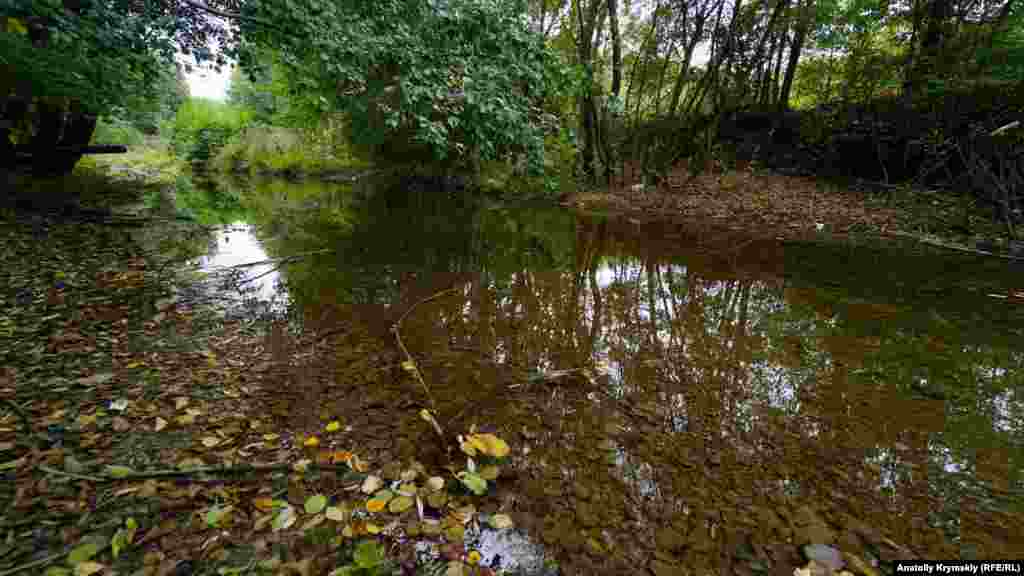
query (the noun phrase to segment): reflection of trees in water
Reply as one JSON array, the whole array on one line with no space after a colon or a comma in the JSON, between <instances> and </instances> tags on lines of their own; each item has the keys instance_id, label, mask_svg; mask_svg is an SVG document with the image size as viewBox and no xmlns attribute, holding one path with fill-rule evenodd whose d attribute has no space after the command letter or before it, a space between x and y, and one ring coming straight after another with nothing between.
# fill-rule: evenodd
<instances>
[{"instance_id":1,"label":"reflection of trees in water","mask_svg":"<svg viewBox=\"0 0 1024 576\"><path fill-rule=\"evenodd\" d=\"M1008 556L1013 540L996 525L1024 530L1014 496L993 497L993 488L1019 486L1019 432L995 423L1021 418L1020 402L1004 402L1007 416L997 414L993 397L1019 385L1020 354L966 343L955 328L920 316L904 317L894 305L854 303L841 292L799 288L783 281L771 250L758 246L720 258L699 254L683 264L662 261L667 249L629 243L630 236L603 224L576 226L572 245L537 251L534 223L509 225L507 216L446 216L443 199L420 199L410 211L399 205L355 221L323 216L280 227L292 231L283 253L306 252L330 243L337 253L311 258L287 269L289 281L305 312L324 324L365 322L379 341L352 343L377 355L394 347L386 328L414 302L455 285L461 290L419 307L403 322L402 337L419 362L439 406L440 419L454 434L472 424L491 425L525 453L507 483L518 492L522 523L534 537L560 550L568 573L628 574L654 558L685 558L688 565L726 571L739 547L772 564L792 561L776 544L827 533L845 550L890 558L901 555L883 542L888 537L921 557L952 557L968 542L986 557ZM402 411L423 399L386 360L351 357L348 392L331 392L364 423L356 430L396 435L395 454L442 458L421 436L424 423ZM606 378L545 378L542 372L602 365L610 367ZM914 392L910 384L923 378L948 396L942 402ZM477 229L486 218L494 218L493 228ZM649 231L642 242L653 243L659 234ZM546 262L522 255L523 246ZM956 471L940 463L957 461Z\"/></svg>"}]
</instances>

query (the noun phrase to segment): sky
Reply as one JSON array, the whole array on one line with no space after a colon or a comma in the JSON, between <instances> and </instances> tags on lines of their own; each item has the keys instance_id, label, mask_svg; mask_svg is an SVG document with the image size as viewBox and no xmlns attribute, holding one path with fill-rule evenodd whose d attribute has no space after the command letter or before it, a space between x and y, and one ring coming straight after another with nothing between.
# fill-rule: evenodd
<instances>
[{"instance_id":1,"label":"sky","mask_svg":"<svg viewBox=\"0 0 1024 576\"><path fill-rule=\"evenodd\" d=\"M192 97L225 100L231 70L230 67L224 67L219 75L213 70L194 68L192 72L186 74L186 79L190 89L190 93Z\"/></svg>"}]
</instances>

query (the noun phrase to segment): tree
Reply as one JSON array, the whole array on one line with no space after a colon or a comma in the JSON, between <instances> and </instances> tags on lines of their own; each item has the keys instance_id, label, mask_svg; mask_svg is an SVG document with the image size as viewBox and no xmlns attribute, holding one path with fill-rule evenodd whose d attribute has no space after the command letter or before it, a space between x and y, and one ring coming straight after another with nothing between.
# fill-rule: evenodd
<instances>
[{"instance_id":1,"label":"tree","mask_svg":"<svg viewBox=\"0 0 1024 576\"><path fill-rule=\"evenodd\" d=\"M215 12L229 14L191 0L50 0L0 0L0 16L22 23L26 33L0 33L0 76L8 93L30 98L73 99L92 114L104 114L119 106L124 107L133 98L152 96L159 90L161 77L174 66L174 54L179 51L191 55L199 62L223 65L231 54L229 26L219 19L210 17Z\"/></svg>"},{"instance_id":2,"label":"tree","mask_svg":"<svg viewBox=\"0 0 1024 576\"><path fill-rule=\"evenodd\" d=\"M244 5L245 16L281 23L278 30L243 22L242 68L255 66L259 49L276 49L283 66L292 74L293 87L318 97L326 110L339 110L347 113L354 143L373 154L437 161L443 166L473 166L483 160L506 158L522 152L536 169L542 165L543 135L540 125L540 106L559 74L558 66L537 35L528 29L525 3L493 0L385 0L371 3L349 0L328 3L311 0L251 0Z\"/></svg>"}]
</instances>

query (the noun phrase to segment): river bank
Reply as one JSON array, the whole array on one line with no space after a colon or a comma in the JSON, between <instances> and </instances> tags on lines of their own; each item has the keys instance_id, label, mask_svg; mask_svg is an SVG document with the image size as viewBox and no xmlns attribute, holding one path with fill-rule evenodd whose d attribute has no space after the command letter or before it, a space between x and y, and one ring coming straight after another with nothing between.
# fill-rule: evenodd
<instances>
[{"instance_id":1,"label":"river bank","mask_svg":"<svg viewBox=\"0 0 1024 576\"><path fill-rule=\"evenodd\" d=\"M995 221L991 210L981 207L972 199L961 198L945 190L917 190L857 181L831 182L815 178L784 175L749 168L725 172L718 170L693 176L680 166L663 181L645 186L634 179L624 178L608 187L581 192L564 197L560 203L581 210L620 214L641 222L672 222L686 225L715 237L730 236L798 241L841 242L870 240L874 242L903 241L910 238L926 244L985 255L1018 256L1004 226Z\"/></svg>"}]
</instances>

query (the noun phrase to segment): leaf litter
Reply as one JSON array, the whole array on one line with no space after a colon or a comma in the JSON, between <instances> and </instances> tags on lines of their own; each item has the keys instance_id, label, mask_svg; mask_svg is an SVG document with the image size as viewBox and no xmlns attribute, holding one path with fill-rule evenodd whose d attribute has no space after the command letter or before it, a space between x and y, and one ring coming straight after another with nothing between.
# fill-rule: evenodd
<instances>
[{"instance_id":1,"label":"leaf litter","mask_svg":"<svg viewBox=\"0 0 1024 576\"><path fill-rule=\"evenodd\" d=\"M228 574L256 567L312 574L343 570L413 569L432 562L451 573L492 574L498 570L479 564L479 553L467 548L467 523L481 529L477 519L456 513L477 496L464 489L451 472L409 460L401 462L346 443L347 426L331 413L294 425L294 399L268 394L304 360L296 353L283 359L271 323L226 318L215 301L204 302L179 289L184 275L173 266L186 258L166 258L169 238L181 237L181 223L149 223L145 235L100 223L70 221L6 211L0 221L0 257L9 265L0 270L0 396L4 409L0 414L0 471L7 482L5 513L0 514L0 532L9 537L0 552L9 572L35 568L54 576L132 571L147 576L187 575L202 561ZM508 445L492 434L466 436L465 453L498 461L508 455ZM417 544L428 543L435 552L424 557L416 552ZM491 518L490 528L511 528L511 521ZM473 486L482 495L492 480L479 479ZM173 252L195 255L195 247L173 246ZM276 552L282 545L296 561L288 563ZM436 552L446 545L458 545L459 554ZM442 530L422 529L439 521Z\"/></svg>"}]
</instances>

